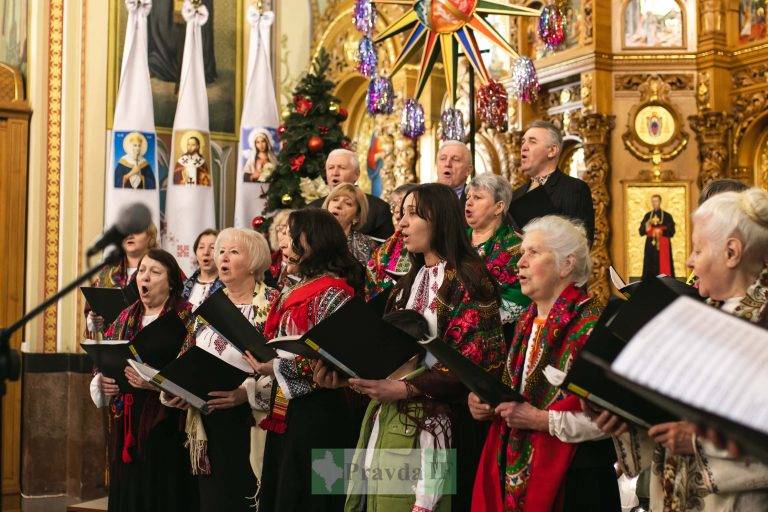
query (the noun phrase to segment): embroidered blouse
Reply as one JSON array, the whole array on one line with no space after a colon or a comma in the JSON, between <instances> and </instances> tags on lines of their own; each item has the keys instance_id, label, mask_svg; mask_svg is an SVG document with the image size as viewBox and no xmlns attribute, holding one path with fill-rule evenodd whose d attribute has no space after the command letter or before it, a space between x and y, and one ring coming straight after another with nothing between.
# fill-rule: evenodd
<instances>
[{"instance_id":1,"label":"embroidered blouse","mask_svg":"<svg viewBox=\"0 0 768 512\"><path fill-rule=\"evenodd\" d=\"M280 317L276 335L265 331L265 335L273 337L279 336L300 335L308 330L338 309L352 296L348 289L331 284L302 304L301 311L296 311L302 318L296 318L292 311L288 311ZM311 362L299 356L283 351L278 351L278 357L273 360L273 364L276 382L281 388L283 396L290 400L309 393L317 387L312 378ZM284 289L277 307L295 291L311 283L315 279L305 279Z\"/></svg>"}]
</instances>

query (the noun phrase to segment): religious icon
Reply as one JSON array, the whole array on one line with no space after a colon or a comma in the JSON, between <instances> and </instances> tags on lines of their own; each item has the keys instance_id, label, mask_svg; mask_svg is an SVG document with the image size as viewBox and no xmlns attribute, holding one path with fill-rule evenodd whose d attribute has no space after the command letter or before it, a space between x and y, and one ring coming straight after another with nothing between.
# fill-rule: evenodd
<instances>
[{"instance_id":1,"label":"religious icon","mask_svg":"<svg viewBox=\"0 0 768 512\"><path fill-rule=\"evenodd\" d=\"M675 129L676 125L674 117L670 111L662 105L648 105L639 110L636 115L634 120L636 134L639 139L647 145L658 146L665 144L671 140L675 134Z\"/></svg>"},{"instance_id":2,"label":"religious icon","mask_svg":"<svg viewBox=\"0 0 768 512\"><path fill-rule=\"evenodd\" d=\"M177 185L184 185L211 186L211 172L208 160L205 156L207 147L207 136L196 130L188 130L184 132L180 132L177 136L180 140L177 150L182 153L176 158L173 175L173 183Z\"/></svg>"},{"instance_id":3,"label":"religious icon","mask_svg":"<svg viewBox=\"0 0 768 512\"><path fill-rule=\"evenodd\" d=\"M119 149L122 146L123 154L117 161L114 171L114 188L139 189L156 189L155 175L151 164L147 157L154 154L154 134L144 134L137 131L132 132L115 132L115 154L117 158ZM147 138L151 138L151 148Z\"/></svg>"},{"instance_id":4,"label":"religious icon","mask_svg":"<svg viewBox=\"0 0 768 512\"><path fill-rule=\"evenodd\" d=\"M766 18L765 14L766 8L766 0L739 0L739 42L743 44L750 43L762 39L766 37Z\"/></svg>"},{"instance_id":5,"label":"religious icon","mask_svg":"<svg viewBox=\"0 0 768 512\"><path fill-rule=\"evenodd\" d=\"M377 197L381 197L383 190L382 168L384 163L383 158L385 154L384 147L386 143L375 131L371 136L366 162L367 172L371 185L371 194Z\"/></svg>"},{"instance_id":6,"label":"religious icon","mask_svg":"<svg viewBox=\"0 0 768 512\"><path fill-rule=\"evenodd\" d=\"M662 197L658 194L654 194L651 198L651 210L644 215L639 228L639 234L646 237L644 253L642 278L651 278L661 274L674 277L675 273L671 243L671 239L675 234L675 222L672 215L661 208Z\"/></svg>"},{"instance_id":7,"label":"religious icon","mask_svg":"<svg viewBox=\"0 0 768 512\"><path fill-rule=\"evenodd\" d=\"M626 5L623 16L624 26L624 48L679 48L684 46L684 26L682 9L676 0L630 0Z\"/></svg>"},{"instance_id":8,"label":"religious icon","mask_svg":"<svg viewBox=\"0 0 768 512\"><path fill-rule=\"evenodd\" d=\"M273 142L270 134L268 130L263 128L255 128L247 135L248 147L243 152L246 157L246 161L243 167L243 181L247 183L258 182L266 182L271 174L277 166L277 160L273 146Z\"/></svg>"}]
</instances>

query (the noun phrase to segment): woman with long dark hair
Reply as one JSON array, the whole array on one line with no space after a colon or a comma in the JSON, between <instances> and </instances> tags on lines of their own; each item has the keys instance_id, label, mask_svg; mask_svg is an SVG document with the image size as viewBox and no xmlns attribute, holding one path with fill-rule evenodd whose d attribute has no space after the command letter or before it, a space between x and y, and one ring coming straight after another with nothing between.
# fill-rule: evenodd
<instances>
[{"instance_id":1,"label":"woman with long dark hair","mask_svg":"<svg viewBox=\"0 0 768 512\"><path fill-rule=\"evenodd\" d=\"M261 375L275 375L269 415L260 423L267 433L259 497L259 509L274 512L303 510L320 511L337 511L343 506L344 495L312 494L311 481L312 449L351 448L356 440L360 417L342 389L318 389L313 382L312 361L280 351L279 356L266 364L249 359L254 370ZM363 266L349 252L344 232L334 216L325 210L307 209L291 212L288 222L288 232L291 242L285 253L288 263L288 272L301 278L299 282L283 289L280 297L267 316L264 332L267 339L287 335L301 335L335 311L351 297L362 292L364 276Z\"/></svg>"},{"instance_id":2,"label":"woman with long dark hair","mask_svg":"<svg viewBox=\"0 0 768 512\"><path fill-rule=\"evenodd\" d=\"M402 511L421 510L466 510L468 494L474 474L482 435L475 430L479 425L472 422L464 404L468 391L453 374L428 354L421 363L426 370L407 380L379 380L349 379L351 389L372 397L361 429L355 459L367 469L388 466L384 456L390 448L415 450L417 464L421 463L421 477L414 479L415 493L403 489L400 494L377 492L374 480L368 482L367 495L353 492L348 495L345 509L349 511L372 510ZM500 373L505 353L499 311L499 296L487 269L471 245L464 229L459 202L454 192L444 184L424 184L407 193L403 201L400 229L411 260L411 269L394 287L388 311L407 309L416 311L425 317L431 335L440 337L470 360L491 372ZM430 474L430 458L436 456L439 461L441 448L457 448L457 487L452 497L446 496L452 489L443 487L443 478L450 475ZM323 385L331 385L339 376L330 377L319 369L315 379Z\"/></svg>"},{"instance_id":3,"label":"woman with long dark hair","mask_svg":"<svg viewBox=\"0 0 768 512\"><path fill-rule=\"evenodd\" d=\"M181 411L163 406L160 402L158 390L142 380L132 367L126 365L125 374L132 389L122 393L114 380L97 373L91 383L91 395L96 407L109 407L110 480L108 510L114 512L138 512L150 510L179 511L193 511L198 509L198 494L184 446L185 437L181 427ZM137 264L136 279L140 298L121 313L104 334L105 339L133 340L142 328L164 315L178 315L191 332L192 324L189 304L182 298L183 274L173 256L162 249L150 249Z\"/></svg>"}]
</instances>

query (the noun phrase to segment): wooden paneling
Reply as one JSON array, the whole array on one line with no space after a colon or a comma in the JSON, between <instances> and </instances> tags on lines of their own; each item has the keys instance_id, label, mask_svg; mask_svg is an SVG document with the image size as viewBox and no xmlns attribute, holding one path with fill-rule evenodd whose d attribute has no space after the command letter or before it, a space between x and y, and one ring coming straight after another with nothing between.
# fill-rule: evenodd
<instances>
[{"instance_id":1,"label":"wooden paneling","mask_svg":"<svg viewBox=\"0 0 768 512\"><path fill-rule=\"evenodd\" d=\"M27 176L29 125L30 112L28 105L24 100L19 71L0 63L0 306L0 325L8 325L22 315L24 306L24 266L26 223ZM21 396L20 381L9 383L4 397L2 414L3 426L2 453L0 457L2 465L2 490L3 494L19 492L20 456L20 430ZM19 331L12 337L11 346L16 350L20 349L21 335Z\"/></svg>"}]
</instances>

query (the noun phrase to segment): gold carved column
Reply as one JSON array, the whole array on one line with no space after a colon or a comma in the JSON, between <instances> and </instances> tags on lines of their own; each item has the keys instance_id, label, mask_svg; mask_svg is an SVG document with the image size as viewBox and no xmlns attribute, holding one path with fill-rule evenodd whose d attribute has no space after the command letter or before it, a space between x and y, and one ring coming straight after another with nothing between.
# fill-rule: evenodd
<instances>
[{"instance_id":1,"label":"gold carved column","mask_svg":"<svg viewBox=\"0 0 768 512\"><path fill-rule=\"evenodd\" d=\"M734 120L732 115L723 112L703 111L697 115L688 117L692 130L696 133L699 150L700 171L698 177L698 184L701 189L711 180L724 178L728 176L728 151L729 135Z\"/></svg>"},{"instance_id":2,"label":"gold carved column","mask_svg":"<svg viewBox=\"0 0 768 512\"><path fill-rule=\"evenodd\" d=\"M589 290L591 295L604 303L608 300L611 292L608 280L608 268L611 264L608 245L610 236L609 217L610 196L608 188L610 173L609 154L608 150L611 132L615 125L615 116L596 113L584 113L577 120L577 129L582 141L586 170L582 178L590 186L595 213L595 226L594 241L591 252L591 257L593 264L592 276L589 282Z\"/></svg>"},{"instance_id":3,"label":"gold carved column","mask_svg":"<svg viewBox=\"0 0 768 512\"><path fill-rule=\"evenodd\" d=\"M734 117L726 113L731 109L732 73L726 30L726 2L722 0L699 0L697 4L698 16L698 53L696 62L698 70L696 91L697 115L688 117L692 130L696 133L699 150L699 173L697 181L699 187L704 187L710 180L728 177L730 133L734 123Z\"/></svg>"},{"instance_id":4,"label":"gold carved column","mask_svg":"<svg viewBox=\"0 0 768 512\"><path fill-rule=\"evenodd\" d=\"M521 162L521 153L522 139L524 132L521 130L516 130L512 131L510 127L510 132L508 132L507 145L508 153L510 158L508 175L506 176L514 189L523 185L527 178L523 174L520 168Z\"/></svg>"}]
</instances>

